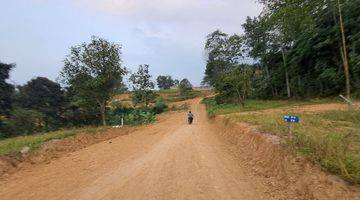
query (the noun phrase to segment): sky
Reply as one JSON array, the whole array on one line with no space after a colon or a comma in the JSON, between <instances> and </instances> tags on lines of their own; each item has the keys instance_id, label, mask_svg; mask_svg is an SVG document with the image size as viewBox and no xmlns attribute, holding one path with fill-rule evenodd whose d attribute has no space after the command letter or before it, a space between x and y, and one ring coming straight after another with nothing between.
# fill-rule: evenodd
<instances>
[{"instance_id":1,"label":"sky","mask_svg":"<svg viewBox=\"0 0 360 200\"><path fill-rule=\"evenodd\" d=\"M10 82L16 84L24 84L31 79L40 76L47 77L52 80L56 80L63 66L63 61L71 46L90 41L92 34L122 45L122 62L130 71L135 72L139 64L150 64L150 74L155 78L159 75L170 75L177 79L188 78L193 85L199 85L204 75L205 65L204 45L207 34L219 29L229 34L242 33L241 25L245 22L246 16L257 16L261 10L261 6L254 0L0 0L1 9L0 16L0 62L7 63L15 63L16 67L11 73Z\"/></svg>"}]
</instances>

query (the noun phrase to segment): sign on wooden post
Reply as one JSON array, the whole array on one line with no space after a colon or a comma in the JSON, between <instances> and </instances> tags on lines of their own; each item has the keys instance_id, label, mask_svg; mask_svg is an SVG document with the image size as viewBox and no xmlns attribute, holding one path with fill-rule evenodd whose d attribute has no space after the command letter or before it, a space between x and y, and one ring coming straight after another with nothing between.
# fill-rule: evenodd
<instances>
[{"instance_id":1,"label":"sign on wooden post","mask_svg":"<svg viewBox=\"0 0 360 200\"><path fill-rule=\"evenodd\" d=\"M284 120L288 125L288 129L289 135L291 140L292 138L292 124L294 123L298 123L300 122L300 118L298 116L294 116L286 115L285 117L284 115Z\"/></svg>"}]
</instances>

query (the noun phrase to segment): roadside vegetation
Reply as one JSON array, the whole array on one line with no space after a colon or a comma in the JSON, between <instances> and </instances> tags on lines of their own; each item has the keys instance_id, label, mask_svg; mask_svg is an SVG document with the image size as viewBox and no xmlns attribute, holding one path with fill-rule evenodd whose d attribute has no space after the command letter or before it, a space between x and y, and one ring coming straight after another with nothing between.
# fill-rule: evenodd
<instances>
[{"instance_id":1,"label":"roadside vegetation","mask_svg":"<svg viewBox=\"0 0 360 200\"><path fill-rule=\"evenodd\" d=\"M316 163L326 170L335 174L339 175L350 182L356 183L360 183L360 111L329 111L322 113L292 113L300 117L302 123L292 125L292 131L294 136L293 140L288 142L287 145L290 149L303 155L307 158ZM269 112L249 114L239 116L235 115L228 115L230 119L255 125L262 131L268 133L275 134L283 138L288 135L288 129L287 125L283 120L283 116L290 114L285 110L281 112Z\"/></svg>"},{"instance_id":2,"label":"roadside vegetation","mask_svg":"<svg viewBox=\"0 0 360 200\"><path fill-rule=\"evenodd\" d=\"M189 91L185 93L181 93L179 89L171 89L169 90L161 90L159 91L159 95L163 97L165 101L165 102L170 103L182 101L199 97L202 95L200 91L192 90Z\"/></svg>"},{"instance_id":3,"label":"roadside vegetation","mask_svg":"<svg viewBox=\"0 0 360 200\"><path fill-rule=\"evenodd\" d=\"M150 73L150 66L146 64L139 65L138 70L130 75L131 92L123 82L124 76L130 72L122 65L121 54L121 45L93 36L90 41L71 47L69 54L65 56L63 68L59 76L59 82L55 82L45 77L37 77L20 86L16 86L8 83L9 75L15 64L0 63L0 155L18 152L23 148L28 147L31 152L50 140L70 137L82 132L89 133L95 133L106 129L110 126L128 125L133 126L154 123L158 114L168 111L175 111L187 109L188 104L169 105L169 103L197 97L200 93L193 90L190 82L186 78L181 81L173 80L171 76L159 76L156 80L160 91L155 90L155 84Z\"/></svg>"},{"instance_id":4,"label":"roadside vegetation","mask_svg":"<svg viewBox=\"0 0 360 200\"><path fill-rule=\"evenodd\" d=\"M21 136L0 140L0 156L4 155L13 154L15 155L20 153L20 152L24 147L28 147L30 152L36 150L44 144L45 142L57 139L62 139L74 136L80 133L93 134L106 131L109 128L105 127L85 127L87 128L72 129L55 131L53 132L49 132L45 134L36 134L24 136Z\"/></svg>"},{"instance_id":5,"label":"roadside vegetation","mask_svg":"<svg viewBox=\"0 0 360 200\"><path fill-rule=\"evenodd\" d=\"M320 0L306 1L297 0L293 1L265 0L259 2L264 6L260 15L256 17L248 17L246 21L242 26L244 34L237 34L229 35L218 29L207 36L204 47L206 54L206 68L203 83L214 88L216 97L203 100L210 116L230 114L226 117L258 126L262 130L286 138L287 128L282 116L290 114L286 110L294 106L301 106L331 102L341 94L347 97L350 101L360 96L360 69L359 60L360 56L359 45L360 37L358 37L360 19L357 11L360 7L359 1L324 1ZM296 113L296 109L294 114L300 115L301 123L294 126L295 139L287 142L286 146L310 159L330 172L336 174L353 183L360 183L359 117L359 112L334 111L322 113ZM260 110L278 108L278 110L265 112ZM255 60L251 63L245 62L245 58ZM240 112L249 112L241 114L231 114ZM306 100L315 98L320 100ZM261 111L251 113L250 111Z\"/></svg>"},{"instance_id":6,"label":"roadside vegetation","mask_svg":"<svg viewBox=\"0 0 360 200\"><path fill-rule=\"evenodd\" d=\"M339 100L331 99L332 98L322 99L300 100L258 100L250 99L246 101L245 106L235 103L228 103L218 104L214 98L206 98L201 102L206 105L207 111L210 117L217 115L222 115L241 112L256 111L275 108L279 108L295 106L299 106L315 104L333 103L340 102Z\"/></svg>"},{"instance_id":7,"label":"roadside vegetation","mask_svg":"<svg viewBox=\"0 0 360 200\"><path fill-rule=\"evenodd\" d=\"M243 122L253 125L262 132L276 135L282 138L285 142L284 144L287 149L296 154L300 154L311 161L320 165L323 169L340 176L349 182L359 184L360 182L360 110L355 110L345 111L335 110L320 112L303 112L297 111L294 107L310 105L319 105L329 103L336 103L335 99L319 99L303 101L267 100L247 100L245 108L240 104L230 103L226 104L217 104L214 98L207 98L202 101L206 106L209 116L223 115L227 118L235 122ZM300 116L300 123L292 125L293 140L289 140L289 133L288 124L285 123L283 117L290 114Z\"/></svg>"}]
</instances>

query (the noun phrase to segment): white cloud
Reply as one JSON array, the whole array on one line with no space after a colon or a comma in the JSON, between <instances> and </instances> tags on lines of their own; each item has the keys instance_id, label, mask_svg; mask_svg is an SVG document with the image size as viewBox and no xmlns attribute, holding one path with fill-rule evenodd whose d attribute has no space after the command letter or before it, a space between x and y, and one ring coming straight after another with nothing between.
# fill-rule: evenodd
<instances>
[{"instance_id":1,"label":"white cloud","mask_svg":"<svg viewBox=\"0 0 360 200\"><path fill-rule=\"evenodd\" d=\"M203 47L206 35L218 28L230 34L241 32L241 24L244 23L247 16L255 16L259 14L261 10L261 6L254 0L76 0L76 4L82 9L90 10L92 12L109 15L114 19L131 25L122 28L131 32L133 40L142 41L141 53L135 50L127 55L131 64L143 59L150 60L146 62L153 62L156 71L162 73L167 71L171 72L180 67L185 72L193 71L192 79L198 84L202 76L204 66L203 59ZM170 70L169 66L175 67Z\"/></svg>"},{"instance_id":2,"label":"white cloud","mask_svg":"<svg viewBox=\"0 0 360 200\"><path fill-rule=\"evenodd\" d=\"M261 8L258 4L255 3L256 0L76 0L78 5L99 11L128 18L135 21L146 21L174 23L199 24L201 23L208 24L222 24L225 26L232 26L234 22L243 21L247 15L255 15L259 13Z\"/></svg>"}]
</instances>

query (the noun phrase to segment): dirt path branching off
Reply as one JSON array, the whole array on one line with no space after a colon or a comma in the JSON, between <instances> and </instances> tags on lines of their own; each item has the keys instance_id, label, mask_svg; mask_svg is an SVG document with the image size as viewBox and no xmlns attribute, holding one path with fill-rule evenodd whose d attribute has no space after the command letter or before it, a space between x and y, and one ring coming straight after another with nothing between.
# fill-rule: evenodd
<instances>
[{"instance_id":1,"label":"dirt path branching off","mask_svg":"<svg viewBox=\"0 0 360 200\"><path fill-rule=\"evenodd\" d=\"M225 134L228 126L216 126L207 119L205 108L200 103L200 98L192 101L192 109L195 114L195 123L187 126L184 113L176 112L165 114L160 122L156 124L139 128L131 133L98 143L60 157L48 163L44 163L21 170L5 179L0 181L0 199L145 199L244 199L248 200L269 199L327 199L332 198L343 199L358 198L356 191L350 190L342 183L327 181L326 175L322 176L325 180L319 181L321 192L314 196L310 190L302 185L296 186L297 181L284 178L283 173L259 173L272 168L265 163L261 163L262 158L259 149L273 151L273 155L277 156L281 152L261 145L261 140L253 137L235 137ZM259 158L258 160L250 159L252 153ZM334 187L337 191L335 195L326 194L334 191ZM245 150L246 143L249 152L237 153ZM274 165L274 170L282 170L288 172ZM271 156L268 152L263 152L264 155ZM299 175L294 178L305 178ZM289 188L283 187L288 184Z\"/></svg>"}]
</instances>

